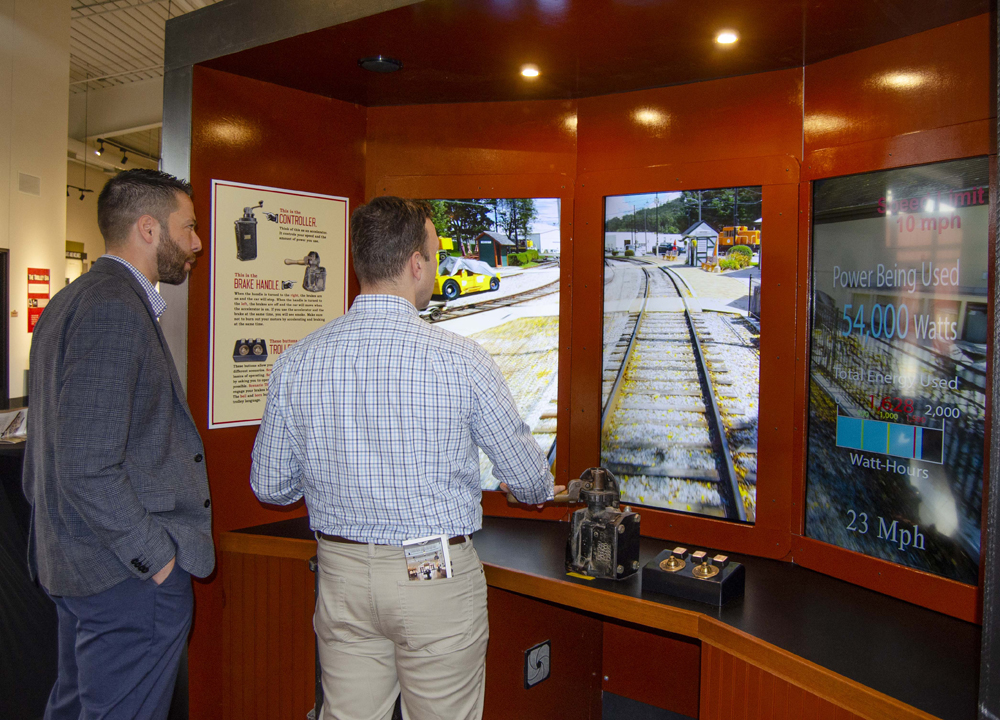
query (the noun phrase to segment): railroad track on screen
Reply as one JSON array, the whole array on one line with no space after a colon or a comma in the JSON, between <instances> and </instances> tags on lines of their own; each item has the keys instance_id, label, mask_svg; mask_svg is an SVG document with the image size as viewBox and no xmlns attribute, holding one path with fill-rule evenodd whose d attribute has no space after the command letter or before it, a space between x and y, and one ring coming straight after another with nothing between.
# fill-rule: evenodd
<instances>
[{"instance_id":1,"label":"railroad track on screen","mask_svg":"<svg viewBox=\"0 0 1000 720\"><path fill-rule=\"evenodd\" d=\"M424 316L429 322L434 323L463 317L516 305L550 295L559 292L559 279L545 285L518 293L501 297L488 299L471 304L451 307L446 306L436 313L432 310L429 314Z\"/></svg>"},{"instance_id":2,"label":"railroad track on screen","mask_svg":"<svg viewBox=\"0 0 1000 720\"><path fill-rule=\"evenodd\" d=\"M671 270L628 259L629 264L642 265L643 278L637 300L629 310L621 335L610 355L604 378L602 417L602 462L622 480L624 500L746 521L747 516L715 386L727 383L725 361L716 352L706 352L701 339L703 321L688 307L686 286Z\"/></svg>"}]
</instances>

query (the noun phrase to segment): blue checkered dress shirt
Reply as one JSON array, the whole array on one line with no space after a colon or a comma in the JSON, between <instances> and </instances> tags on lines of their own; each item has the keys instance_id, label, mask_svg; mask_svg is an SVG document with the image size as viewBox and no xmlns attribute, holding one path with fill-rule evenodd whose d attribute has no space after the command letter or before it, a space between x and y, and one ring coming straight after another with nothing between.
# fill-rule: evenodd
<instances>
[{"instance_id":1,"label":"blue checkered dress shirt","mask_svg":"<svg viewBox=\"0 0 1000 720\"><path fill-rule=\"evenodd\" d=\"M147 295L155 317L159 320L166 308L166 303L153 284L136 268L130 263L123 258L115 255L106 254L100 257L114 260L125 266L135 277L145 291Z\"/></svg>"},{"instance_id":2,"label":"blue checkered dress shirt","mask_svg":"<svg viewBox=\"0 0 1000 720\"><path fill-rule=\"evenodd\" d=\"M536 504L552 497L553 479L544 456L519 413L498 367L488 353L475 342L422 321L411 303L393 295L360 295L347 313L286 350L275 363L270 377L266 407L253 452L251 486L261 501L288 505L304 495L312 529L359 541L392 544L432 534L461 535L480 529L482 517L478 445L494 463L494 476L508 485L520 501Z\"/></svg>"}]
</instances>

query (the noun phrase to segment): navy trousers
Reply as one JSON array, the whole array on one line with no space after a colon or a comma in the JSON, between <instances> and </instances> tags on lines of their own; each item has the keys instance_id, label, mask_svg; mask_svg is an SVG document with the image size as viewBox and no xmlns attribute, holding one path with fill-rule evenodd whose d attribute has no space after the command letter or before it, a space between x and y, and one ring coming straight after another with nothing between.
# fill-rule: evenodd
<instances>
[{"instance_id":1,"label":"navy trousers","mask_svg":"<svg viewBox=\"0 0 1000 720\"><path fill-rule=\"evenodd\" d=\"M52 597L58 612L58 674L46 707L44 720L163 720L167 717L181 657L190 629L193 611L193 592L189 573L177 566L159 587L151 580L129 579L99 594L83 597Z\"/></svg>"}]
</instances>

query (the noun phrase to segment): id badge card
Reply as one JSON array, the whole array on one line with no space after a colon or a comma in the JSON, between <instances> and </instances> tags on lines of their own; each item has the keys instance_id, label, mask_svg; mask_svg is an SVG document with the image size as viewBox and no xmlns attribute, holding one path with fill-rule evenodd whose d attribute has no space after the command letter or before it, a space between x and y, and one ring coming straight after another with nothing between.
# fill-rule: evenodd
<instances>
[{"instance_id":1,"label":"id badge card","mask_svg":"<svg viewBox=\"0 0 1000 720\"><path fill-rule=\"evenodd\" d=\"M445 535L437 535L403 541L402 545L408 574L410 581L429 581L452 578L452 571L449 550L449 538Z\"/></svg>"}]
</instances>

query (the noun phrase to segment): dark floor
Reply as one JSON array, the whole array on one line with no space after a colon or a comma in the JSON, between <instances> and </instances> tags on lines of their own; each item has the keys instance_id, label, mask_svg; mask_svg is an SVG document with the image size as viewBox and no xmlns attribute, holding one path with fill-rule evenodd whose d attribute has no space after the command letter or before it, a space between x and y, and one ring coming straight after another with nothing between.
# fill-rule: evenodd
<instances>
[{"instance_id":1,"label":"dark floor","mask_svg":"<svg viewBox=\"0 0 1000 720\"><path fill-rule=\"evenodd\" d=\"M688 716L661 709L656 707L604 691L602 706L602 720L695 720Z\"/></svg>"}]
</instances>

